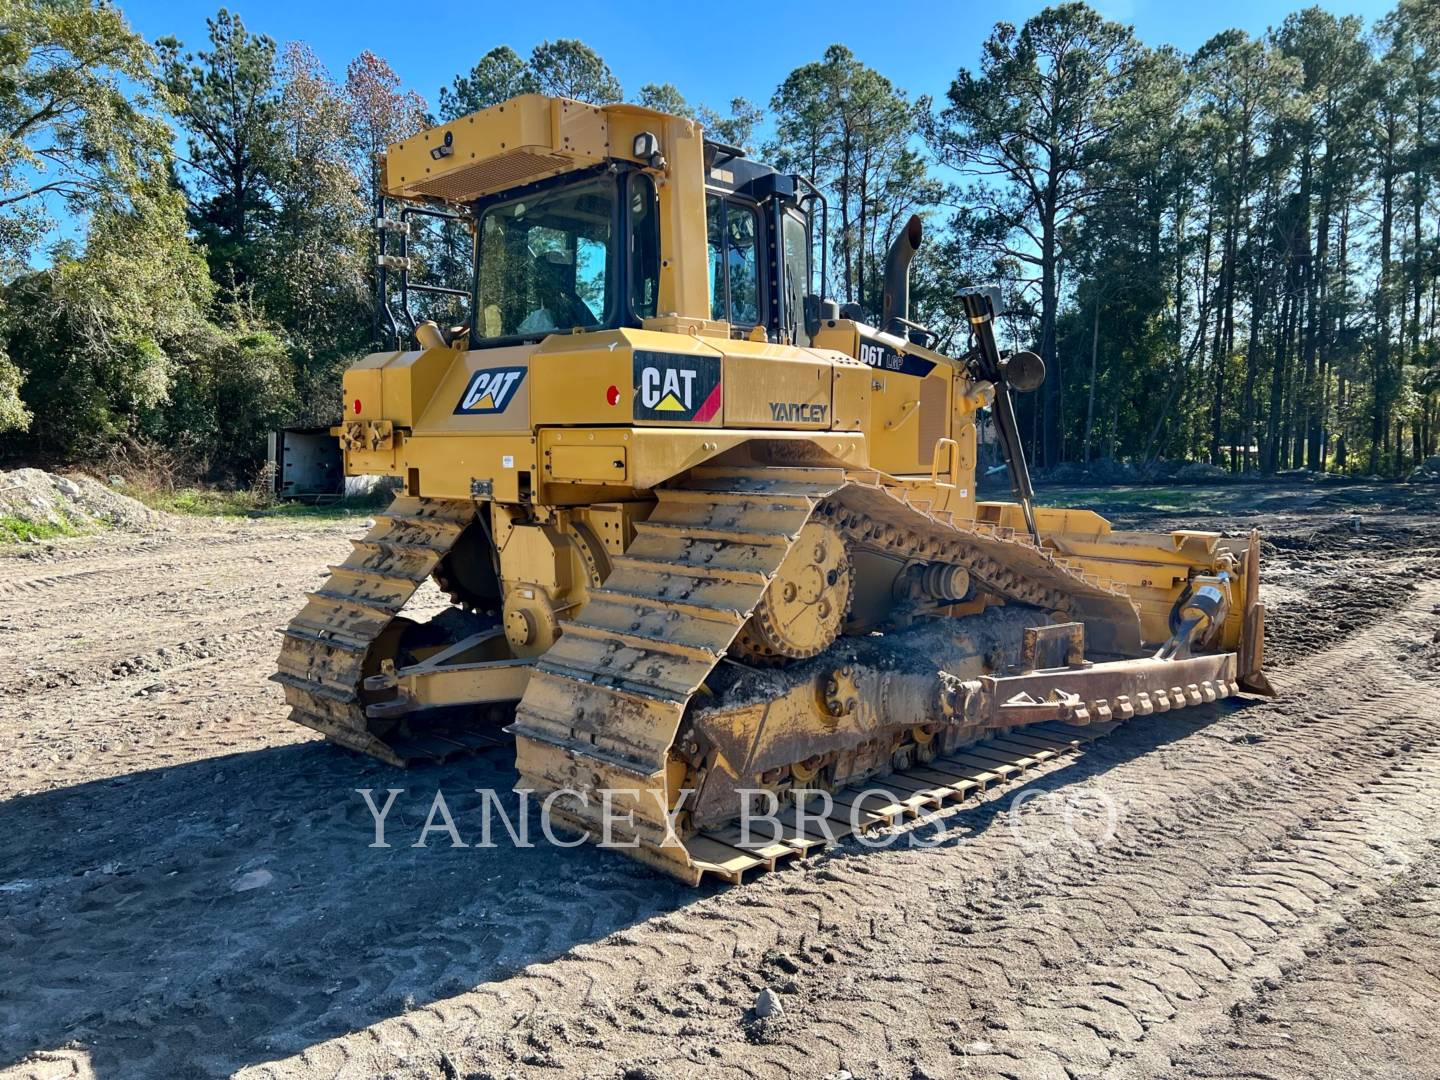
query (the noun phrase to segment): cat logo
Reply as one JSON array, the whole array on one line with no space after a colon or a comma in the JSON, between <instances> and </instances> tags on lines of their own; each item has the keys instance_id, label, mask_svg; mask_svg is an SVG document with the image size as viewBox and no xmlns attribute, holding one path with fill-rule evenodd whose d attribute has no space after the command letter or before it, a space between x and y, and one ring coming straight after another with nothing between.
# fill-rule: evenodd
<instances>
[{"instance_id":1,"label":"cat logo","mask_svg":"<svg viewBox=\"0 0 1440 1080\"><path fill-rule=\"evenodd\" d=\"M722 397L720 360L715 357L679 355L641 350L634 353L633 368L636 419L703 423L714 418L719 411Z\"/></svg>"},{"instance_id":2,"label":"cat logo","mask_svg":"<svg viewBox=\"0 0 1440 1080\"><path fill-rule=\"evenodd\" d=\"M642 371L641 394L643 405L658 412L684 412L693 410L693 385L697 373L693 370L676 368L664 369L648 367Z\"/></svg>"},{"instance_id":3,"label":"cat logo","mask_svg":"<svg viewBox=\"0 0 1440 1080\"><path fill-rule=\"evenodd\" d=\"M523 381L527 369L523 367L498 367L479 370L473 374L459 403L454 410L455 414L477 415L502 413L509 405Z\"/></svg>"}]
</instances>

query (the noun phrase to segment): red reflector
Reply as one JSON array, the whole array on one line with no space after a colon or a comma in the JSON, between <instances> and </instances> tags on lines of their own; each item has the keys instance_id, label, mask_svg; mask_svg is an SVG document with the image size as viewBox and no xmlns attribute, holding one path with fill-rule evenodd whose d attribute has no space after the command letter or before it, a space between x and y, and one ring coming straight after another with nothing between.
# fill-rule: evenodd
<instances>
[{"instance_id":1,"label":"red reflector","mask_svg":"<svg viewBox=\"0 0 1440 1080\"><path fill-rule=\"evenodd\" d=\"M620 396L620 392L618 386L612 385L606 390L606 397L607 403L611 406L617 406Z\"/></svg>"},{"instance_id":2,"label":"red reflector","mask_svg":"<svg viewBox=\"0 0 1440 1080\"><path fill-rule=\"evenodd\" d=\"M357 397L354 401L353 407L356 415L360 414L362 410L362 405L361 401Z\"/></svg>"}]
</instances>

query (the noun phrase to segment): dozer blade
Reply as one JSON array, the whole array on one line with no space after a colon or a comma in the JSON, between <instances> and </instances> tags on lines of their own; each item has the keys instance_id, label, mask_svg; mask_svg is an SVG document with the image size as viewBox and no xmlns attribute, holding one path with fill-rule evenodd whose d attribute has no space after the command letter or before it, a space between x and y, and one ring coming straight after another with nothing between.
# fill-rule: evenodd
<instances>
[{"instance_id":1,"label":"dozer blade","mask_svg":"<svg viewBox=\"0 0 1440 1080\"><path fill-rule=\"evenodd\" d=\"M286 629L274 681L283 685L292 720L319 731L337 743L399 766L420 758L442 758L503 741L494 733L474 729L437 733L411 731L399 716L374 708L375 694L366 692L365 678L381 674L381 662L395 657L400 632L411 623L396 616L455 543L475 513L467 503L402 496L394 500L341 565L332 567L330 576ZM507 666L494 677L518 692L514 672Z\"/></svg>"}]
</instances>

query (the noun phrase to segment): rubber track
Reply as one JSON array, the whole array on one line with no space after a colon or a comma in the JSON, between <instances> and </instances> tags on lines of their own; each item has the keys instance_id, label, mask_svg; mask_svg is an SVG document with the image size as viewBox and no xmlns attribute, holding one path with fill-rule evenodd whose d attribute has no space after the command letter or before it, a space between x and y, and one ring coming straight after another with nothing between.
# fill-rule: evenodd
<instances>
[{"instance_id":1,"label":"rubber track","mask_svg":"<svg viewBox=\"0 0 1440 1080\"><path fill-rule=\"evenodd\" d=\"M287 627L274 680L283 686L293 721L320 731L336 742L399 766L420 757L440 758L497 742L488 738L458 741L454 737L390 738L384 728L373 730L365 715L361 692L368 654L418 587L427 580L475 513L473 507L461 502L400 496L386 509L363 539L351 541L354 549L342 564L330 567L330 576Z\"/></svg>"},{"instance_id":2,"label":"rubber track","mask_svg":"<svg viewBox=\"0 0 1440 1080\"><path fill-rule=\"evenodd\" d=\"M1067 607L1112 625L1136 624L1135 612L1121 585L1092 575L1009 530L930 512L928 504L908 502L901 489L883 485L879 474L820 468L708 468L695 469L685 483L657 489L657 506L602 587L537 664L511 730L519 740L517 760L524 786L547 791L569 786L576 776L589 776L594 786L634 787L636 778L651 782L662 772L688 703L723 657L755 608L805 523L816 517L831 520L853 543L904 558L935 559L964 564L987 586L1011 598L1054 608ZM740 870L736 851L699 836L686 843L695 867L728 877L774 861L751 856ZM545 757L526 740L562 749L570 765L547 776L531 770ZM664 838L665 822L639 811L635 836L652 845Z\"/></svg>"}]
</instances>

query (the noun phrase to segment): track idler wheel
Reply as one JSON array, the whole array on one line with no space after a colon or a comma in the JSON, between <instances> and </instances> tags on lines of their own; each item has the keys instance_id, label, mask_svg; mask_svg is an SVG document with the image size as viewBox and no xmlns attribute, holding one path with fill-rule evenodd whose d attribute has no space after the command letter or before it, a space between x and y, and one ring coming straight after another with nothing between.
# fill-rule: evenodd
<instances>
[{"instance_id":1,"label":"track idler wheel","mask_svg":"<svg viewBox=\"0 0 1440 1080\"><path fill-rule=\"evenodd\" d=\"M838 636L850 604L854 574L843 537L830 525L812 520L803 527L733 647L737 656L752 663L774 665L815 656L833 643Z\"/></svg>"}]
</instances>

